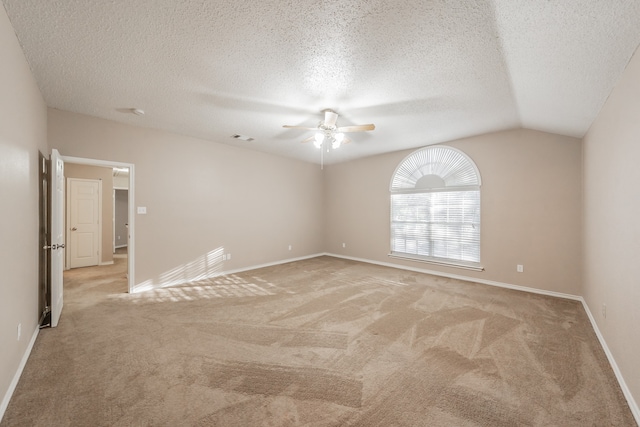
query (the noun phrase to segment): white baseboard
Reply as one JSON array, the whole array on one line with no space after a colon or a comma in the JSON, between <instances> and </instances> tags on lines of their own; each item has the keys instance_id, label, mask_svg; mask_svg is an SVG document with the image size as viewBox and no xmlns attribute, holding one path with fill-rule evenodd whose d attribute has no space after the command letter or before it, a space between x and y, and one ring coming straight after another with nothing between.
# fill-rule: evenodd
<instances>
[{"instance_id":1,"label":"white baseboard","mask_svg":"<svg viewBox=\"0 0 640 427\"><path fill-rule=\"evenodd\" d=\"M117 245L113 247L116 249L125 247L129 246L126 244L122 244L124 245Z\"/></svg>"},{"instance_id":2,"label":"white baseboard","mask_svg":"<svg viewBox=\"0 0 640 427\"><path fill-rule=\"evenodd\" d=\"M113 265L114 263L114 261L110 261L108 262L100 262L99 265L100 266Z\"/></svg>"},{"instance_id":3,"label":"white baseboard","mask_svg":"<svg viewBox=\"0 0 640 427\"><path fill-rule=\"evenodd\" d=\"M187 281L183 279L173 280L160 283L154 283L150 281L143 282L135 287L132 291L132 293L136 293L143 292L155 289L159 289L198 281L226 275L234 274L246 271L278 265L298 261L314 258L325 255L324 253L318 253L300 257L292 258L261 264L231 270L217 271L207 274L202 275Z\"/></svg>"},{"instance_id":4,"label":"white baseboard","mask_svg":"<svg viewBox=\"0 0 640 427\"><path fill-rule=\"evenodd\" d=\"M443 277L477 283L526 292L539 294L573 300L582 301L582 297L575 295L562 293L506 283L482 279L468 276L452 274L438 271L412 267L402 265L371 260L329 253L325 253L324 255L361 262L388 267L428 274Z\"/></svg>"},{"instance_id":5,"label":"white baseboard","mask_svg":"<svg viewBox=\"0 0 640 427\"><path fill-rule=\"evenodd\" d=\"M594 318L586 302L582 296L561 293L522 286L505 283L479 279L473 277L451 274L419 268L415 268L406 266L341 255L329 253L325 253L324 255L366 263L428 274L455 279L469 281L494 286L550 296L579 301L581 302L587 314L593 328L615 374L617 380L621 388L637 424L640 426L640 411L636 403L608 346L596 323Z\"/></svg>"},{"instance_id":6,"label":"white baseboard","mask_svg":"<svg viewBox=\"0 0 640 427\"><path fill-rule=\"evenodd\" d=\"M580 299L585 310L590 320L592 326L604 351L617 379L637 424L640 426L640 410L632 395L612 354L605 340L598 327L594 317L585 300L581 297Z\"/></svg>"},{"instance_id":7,"label":"white baseboard","mask_svg":"<svg viewBox=\"0 0 640 427\"><path fill-rule=\"evenodd\" d=\"M269 263L266 263L238 269L230 270L225 271L215 275L214 277L222 275L234 274L246 271L268 267L299 261L314 258L325 255L324 253L318 253L316 254L308 255L306 256L281 260Z\"/></svg>"},{"instance_id":8,"label":"white baseboard","mask_svg":"<svg viewBox=\"0 0 640 427\"><path fill-rule=\"evenodd\" d=\"M35 330L27 347L16 372L14 376L4 397L0 406L0 422L3 417L20 378L34 345L39 332L39 325L37 325Z\"/></svg>"}]
</instances>

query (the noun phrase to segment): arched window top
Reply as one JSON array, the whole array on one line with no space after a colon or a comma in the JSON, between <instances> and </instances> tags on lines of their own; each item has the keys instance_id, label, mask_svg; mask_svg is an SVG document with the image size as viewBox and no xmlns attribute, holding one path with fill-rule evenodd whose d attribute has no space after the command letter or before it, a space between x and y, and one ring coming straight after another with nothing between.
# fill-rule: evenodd
<instances>
[{"instance_id":1,"label":"arched window top","mask_svg":"<svg viewBox=\"0 0 640 427\"><path fill-rule=\"evenodd\" d=\"M436 145L426 147L412 153L403 160L395 170L390 187L390 192L398 192L416 189L440 189L454 187L472 187L477 188L482 184L478 168L472 160L463 152L455 148L447 146Z\"/></svg>"}]
</instances>

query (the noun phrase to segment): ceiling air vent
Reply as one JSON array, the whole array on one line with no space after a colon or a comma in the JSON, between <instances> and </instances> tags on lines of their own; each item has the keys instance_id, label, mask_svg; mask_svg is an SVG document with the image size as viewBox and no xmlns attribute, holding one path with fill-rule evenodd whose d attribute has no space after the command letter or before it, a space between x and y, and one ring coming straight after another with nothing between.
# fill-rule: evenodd
<instances>
[{"instance_id":1,"label":"ceiling air vent","mask_svg":"<svg viewBox=\"0 0 640 427\"><path fill-rule=\"evenodd\" d=\"M254 138L247 136L238 134L234 134L234 135L230 136L235 139L239 139L245 141L253 141L254 139Z\"/></svg>"}]
</instances>

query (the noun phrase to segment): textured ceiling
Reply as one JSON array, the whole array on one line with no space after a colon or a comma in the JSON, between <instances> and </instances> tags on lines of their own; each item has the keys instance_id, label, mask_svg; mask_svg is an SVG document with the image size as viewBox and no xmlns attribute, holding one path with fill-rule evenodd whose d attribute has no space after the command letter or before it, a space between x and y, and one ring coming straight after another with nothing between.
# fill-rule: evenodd
<instances>
[{"instance_id":1,"label":"textured ceiling","mask_svg":"<svg viewBox=\"0 0 640 427\"><path fill-rule=\"evenodd\" d=\"M354 142L324 156L327 163L426 145L497 130L523 127L578 137L585 134L640 42L640 0L324 0L256 0L100 0L2 0L48 106L147 127L162 129L213 141L318 162L320 153L310 144L298 143L312 133L282 128L283 124L317 126L325 107L339 112L338 125L375 123L376 131L350 135ZM137 107L147 111L145 116L132 115L127 109ZM230 138L235 133L256 138L247 142Z\"/></svg>"}]
</instances>

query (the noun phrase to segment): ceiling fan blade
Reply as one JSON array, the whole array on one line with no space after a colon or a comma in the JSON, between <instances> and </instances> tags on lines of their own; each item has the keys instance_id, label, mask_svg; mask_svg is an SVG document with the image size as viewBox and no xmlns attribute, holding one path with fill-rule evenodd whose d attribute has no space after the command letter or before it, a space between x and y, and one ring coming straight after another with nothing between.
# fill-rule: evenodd
<instances>
[{"instance_id":1,"label":"ceiling fan blade","mask_svg":"<svg viewBox=\"0 0 640 427\"><path fill-rule=\"evenodd\" d=\"M344 132L342 133L351 132L370 131L375 129L375 125L373 124L367 124L365 125L360 125L348 126L340 127L335 130L338 132Z\"/></svg>"},{"instance_id":2,"label":"ceiling fan blade","mask_svg":"<svg viewBox=\"0 0 640 427\"><path fill-rule=\"evenodd\" d=\"M331 110L326 110L324 111L325 115L324 125L329 128L330 128L336 125L338 114Z\"/></svg>"},{"instance_id":3,"label":"ceiling fan blade","mask_svg":"<svg viewBox=\"0 0 640 427\"><path fill-rule=\"evenodd\" d=\"M315 135L312 136L307 138L301 141L301 143L305 143L313 141L315 139Z\"/></svg>"},{"instance_id":4,"label":"ceiling fan blade","mask_svg":"<svg viewBox=\"0 0 640 427\"><path fill-rule=\"evenodd\" d=\"M315 127L296 126L294 126L296 125L283 125L284 128L300 129L309 130L317 130L317 128Z\"/></svg>"}]
</instances>

